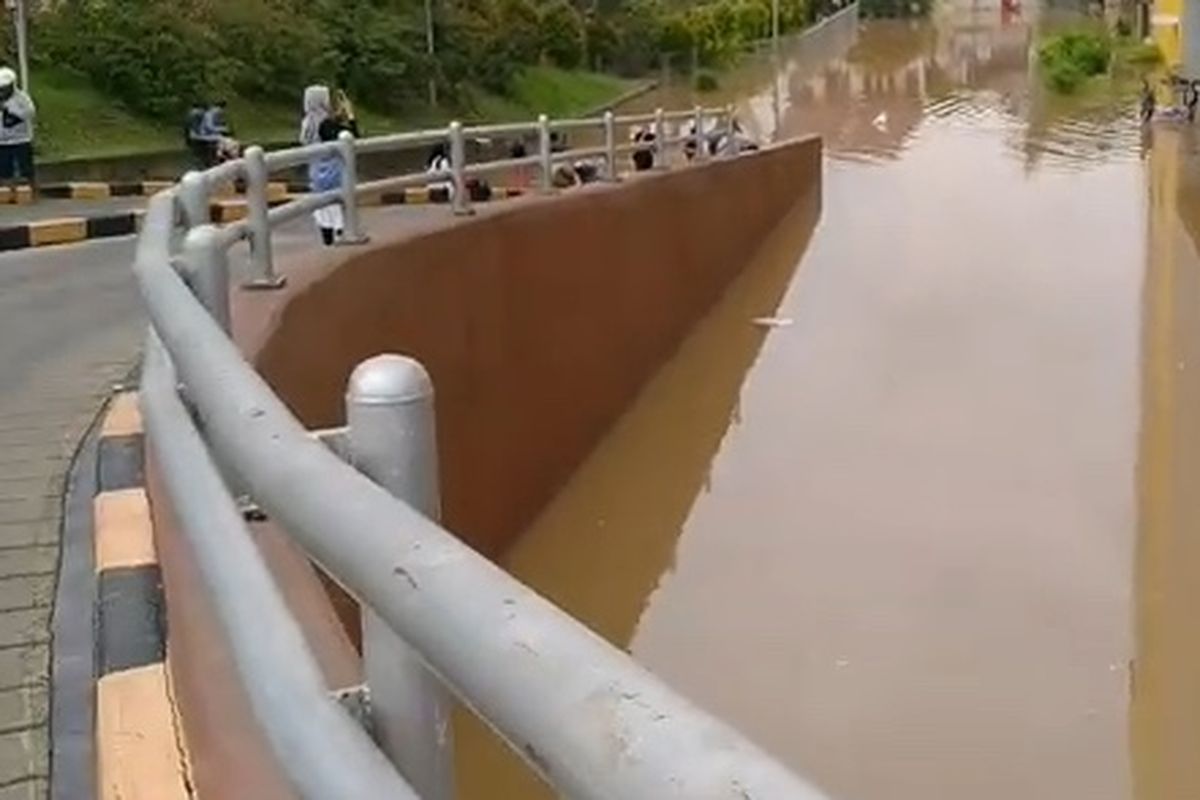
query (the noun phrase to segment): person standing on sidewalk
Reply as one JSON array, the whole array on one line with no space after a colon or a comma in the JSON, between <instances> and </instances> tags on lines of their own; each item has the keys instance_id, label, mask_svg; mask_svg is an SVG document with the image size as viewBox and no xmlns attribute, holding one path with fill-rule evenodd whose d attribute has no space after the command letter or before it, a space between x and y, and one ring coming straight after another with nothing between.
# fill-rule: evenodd
<instances>
[{"instance_id":1,"label":"person standing on sidewalk","mask_svg":"<svg viewBox=\"0 0 1200 800\"><path fill-rule=\"evenodd\" d=\"M35 178L34 169L33 140L36 111L33 102L26 92L16 87L17 79L16 73L8 67L1 67L0 72L0 182L12 184L19 180L32 186Z\"/></svg>"}]
</instances>

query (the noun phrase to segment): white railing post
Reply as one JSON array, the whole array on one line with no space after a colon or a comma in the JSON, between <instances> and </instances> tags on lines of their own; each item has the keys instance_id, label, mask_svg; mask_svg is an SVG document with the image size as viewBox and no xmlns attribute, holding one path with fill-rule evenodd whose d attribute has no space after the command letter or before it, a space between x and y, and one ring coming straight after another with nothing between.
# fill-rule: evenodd
<instances>
[{"instance_id":1,"label":"white railing post","mask_svg":"<svg viewBox=\"0 0 1200 800\"><path fill-rule=\"evenodd\" d=\"M550 124L547 115L543 114L538 117L539 147L540 171L540 187L543 192L550 192L553 187L553 160Z\"/></svg>"},{"instance_id":2,"label":"white railing post","mask_svg":"<svg viewBox=\"0 0 1200 800\"><path fill-rule=\"evenodd\" d=\"M357 170L355 138L350 131L342 131L338 138L338 151L343 167L342 185L341 190L344 221L344 235L340 241L344 244L361 244L367 242L368 238L362 230L357 199Z\"/></svg>"},{"instance_id":3,"label":"white railing post","mask_svg":"<svg viewBox=\"0 0 1200 800\"><path fill-rule=\"evenodd\" d=\"M693 143L695 148L694 157L695 161L704 161L708 155L706 143L706 137L704 134L704 113L702 107L698 106L694 110L693 135Z\"/></svg>"},{"instance_id":4,"label":"white railing post","mask_svg":"<svg viewBox=\"0 0 1200 800\"><path fill-rule=\"evenodd\" d=\"M606 180L615 182L618 178L618 168L617 164L615 118L614 112L610 110L605 112L603 122L606 171Z\"/></svg>"},{"instance_id":5,"label":"white railing post","mask_svg":"<svg viewBox=\"0 0 1200 800\"><path fill-rule=\"evenodd\" d=\"M438 520L440 508L433 386L425 369L416 361L399 355L379 355L358 364L349 379L346 402L350 464L430 519ZM381 746L423 800L450 800L453 796L453 754L449 716L451 707L447 691L408 645L369 608L363 607L363 657L374 727Z\"/></svg>"},{"instance_id":6,"label":"white railing post","mask_svg":"<svg viewBox=\"0 0 1200 800\"><path fill-rule=\"evenodd\" d=\"M206 223L189 229L183 240L182 261L184 278L194 294L214 319L227 334L230 330L229 277L228 256L220 241L215 226Z\"/></svg>"},{"instance_id":7,"label":"white railing post","mask_svg":"<svg viewBox=\"0 0 1200 800\"><path fill-rule=\"evenodd\" d=\"M450 161L452 176L452 209L455 214L468 216L471 212L471 200L465 174L466 160L465 143L462 124L458 121L452 121L449 126Z\"/></svg>"},{"instance_id":8,"label":"white railing post","mask_svg":"<svg viewBox=\"0 0 1200 800\"><path fill-rule=\"evenodd\" d=\"M654 151L654 165L656 168L663 169L667 167L666 157L667 151L665 137L665 131L666 133L663 108L657 108L654 113L653 129L654 135L653 149Z\"/></svg>"},{"instance_id":9,"label":"white railing post","mask_svg":"<svg viewBox=\"0 0 1200 800\"><path fill-rule=\"evenodd\" d=\"M183 175L180 181L179 201L183 212L185 228L190 228L210 223L211 219L211 213L209 207L209 194L206 179L202 173L192 170Z\"/></svg>"},{"instance_id":10,"label":"white railing post","mask_svg":"<svg viewBox=\"0 0 1200 800\"><path fill-rule=\"evenodd\" d=\"M268 196L269 172L262 147L254 145L247 148L244 155L247 211L248 220L251 274L245 286L251 288L278 288L284 284L284 279L274 272Z\"/></svg>"},{"instance_id":11,"label":"white railing post","mask_svg":"<svg viewBox=\"0 0 1200 800\"><path fill-rule=\"evenodd\" d=\"M733 105L727 105L725 112L725 135L723 143L724 155L732 155L736 153L735 136L736 132L735 123L735 110Z\"/></svg>"}]
</instances>

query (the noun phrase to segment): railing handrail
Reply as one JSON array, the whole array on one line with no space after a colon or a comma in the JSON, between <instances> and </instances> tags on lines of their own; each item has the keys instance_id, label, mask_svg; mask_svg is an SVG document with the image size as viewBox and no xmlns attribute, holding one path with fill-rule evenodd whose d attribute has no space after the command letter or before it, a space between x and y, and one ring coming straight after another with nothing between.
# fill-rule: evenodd
<instances>
[{"instance_id":1,"label":"railing handrail","mask_svg":"<svg viewBox=\"0 0 1200 800\"><path fill-rule=\"evenodd\" d=\"M513 126L460 127L321 144L264 154L258 149L152 198L133 264L152 321L142 393L150 436L182 529L196 549L208 590L228 599L217 607L249 695L266 694L253 708L282 765L302 796L316 798L415 797L365 738L349 730L350 715L314 694L311 655L286 622L266 569L245 546L223 547L219 542L251 541L214 464L220 464L323 568L419 653L425 664L560 793L577 798L789 798L819 800L821 794L729 727L684 699L619 650L366 477L311 437L243 357L229 335L227 248L248 237L257 285L279 285L270 263L270 228L334 202L346 206L348 235L358 236L356 194L411 182L451 179L457 212L466 208L466 176L511 164L539 164L547 187L554 162L583 155L604 155L608 177L616 176L616 156L630 147L615 141L615 126L641 124L642 117L615 117L611 112L595 119L566 121L569 128L596 126L605 145L550 153L548 139L556 124L544 117L518 129L539 134L539 155L467 165L462 148L465 135L517 132ZM356 179L355 154L444 140L451 146L450 175L414 173L362 184ZM336 154L346 163L346 186L267 209L266 174ZM695 141L700 158L708 156L703 123L714 115L732 136L731 111L651 114L659 140L653 151L661 157L670 142ZM212 229L201 216L206 191L219 180L245 176L250 216L229 229ZM328 732L290 736L281 705L288 702L329 722ZM261 653L250 629L282 625L287 635ZM291 652L290 679L268 687L261 682ZM663 121L694 120L695 133L667 137ZM337 758L310 758L316 739L327 734ZM181 384L199 427L192 424L173 388ZM253 563L227 573L220 567L232 557ZM233 600L244 592L256 598L252 607L237 609ZM337 769L355 771L353 778L327 774Z\"/></svg>"}]
</instances>

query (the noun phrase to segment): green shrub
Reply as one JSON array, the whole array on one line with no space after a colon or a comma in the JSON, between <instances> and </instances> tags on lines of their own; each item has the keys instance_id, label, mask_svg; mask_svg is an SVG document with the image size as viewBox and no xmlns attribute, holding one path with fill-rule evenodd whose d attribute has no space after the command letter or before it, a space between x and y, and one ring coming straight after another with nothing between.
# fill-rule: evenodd
<instances>
[{"instance_id":1,"label":"green shrub","mask_svg":"<svg viewBox=\"0 0 1200 800\"><path fill-rule=\"evenodd\" d=\"M714 72L703 70L696 73L694 81L696 89L701 92L711 92L716 91L719 87L719 82Z\"/></svg>"},{"instance_id":2,"label":"green shrub","mask_svg":"<svg viewBox=\"0 0 1200 800\"><path fill-rule=\"evenodd\" d=\"M1045 80L1051 88L1066 93L1075 91L1087 78L1107 72L1112 58L1112 45L1106 35L1089 31L1074 31L1050 38L1038 48L1038 58Z\"/></svg>"}]
</instances>

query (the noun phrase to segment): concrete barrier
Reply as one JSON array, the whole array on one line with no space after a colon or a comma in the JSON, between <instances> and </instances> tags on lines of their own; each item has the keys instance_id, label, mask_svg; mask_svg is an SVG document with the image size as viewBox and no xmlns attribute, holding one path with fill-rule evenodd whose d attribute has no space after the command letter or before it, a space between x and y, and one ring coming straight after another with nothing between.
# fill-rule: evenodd
<instances>
[{"instance_id":1,"label":"concrete barrier","mask_svg":"<svg viewBox=\"0 0 1200 800\"><path fill-rule=\"evenodd\" d=\"M736 276L764 238L800 198L820 187L821 141L808 138L699 168L637 177L619 185L596 185L554 197L523 201L482 216L398 240L385 239L345 254L327 273L287 299L256 357L260 371L310 428L340 425L345 382L356 362L388 350L414 355L428 367L437 388L445 525L483 552L498 554L524 529L692 326Z\"/></svg>"}]
</instances>

